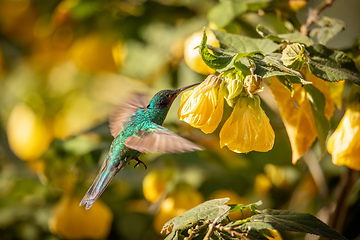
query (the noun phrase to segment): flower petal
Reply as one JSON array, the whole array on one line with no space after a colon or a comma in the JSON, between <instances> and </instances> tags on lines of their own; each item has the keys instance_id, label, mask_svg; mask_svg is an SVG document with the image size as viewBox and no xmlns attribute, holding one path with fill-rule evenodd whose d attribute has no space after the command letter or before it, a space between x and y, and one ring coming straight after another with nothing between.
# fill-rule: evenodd
<instances>
[{"instance_id":1,"label":"flower petal","mask_svg":"<svg viewBox=\"0 0 360 240\"><path fill-rule=\"evenodd\" d=\"M294 84L294 91L293 95L282 85L278 79L274 78L271 81L270 88L278 105L279 111L289 138L292 150L292 163L295 164L300 157L305 154L312 145L318 135L309 101L306 96L306 90L299 84ZM324 81L309 73L305 76L307 81L312 81L314 86L320 90L324 95L326 100L325 111L325 118L330 119L334 110L334 103L330 95L328 84Z\"/></svg>"},{"instance_id":2,"label":"flower petal","mask_svg":"<svg viewBox=\"0 0 360 240\"><path fill-rule=\"evenodd\" d=\"M360 152L360 142L358 138L360 131L360 105L359 103L349 107L346 112L338 126L334 132L328 140L327 148L329 153L332 155L332 160L335 165L345 165L352 169L356 170L360 170L360 158L359 160Z\"/></svg>"},{"instance_id":3,"label":"flower petal","mask_svg":"<svg viewBox=\"0 0 360 240\"><path fill-rule=\"evenodd\" d=\"M195 88L191 90L184 93L181 99L180 106L178 113L179 120L182 120L196 128L200 128L203 132L207 133L211 133L216 129L222 118L223 112L224 99L219 97L220 80L215 76L210 75L207 79Z\"/></svg>"},{"instance_id":4,"label":"flower petal","mask_svg":"<svg viewBox=\"0 0 360 240\"><path fill-rule=\"evenodd\" d=\"M242 153L246 153L254 150L264 152L271 150L273 146L275 137L274 132L265 113L257 102L259 99L255 98L253 99L246 97L240 97L232 113L223 126L220 132L220 146L222 147L226 145L231 151Z\"/></svg>"}]
</instances>

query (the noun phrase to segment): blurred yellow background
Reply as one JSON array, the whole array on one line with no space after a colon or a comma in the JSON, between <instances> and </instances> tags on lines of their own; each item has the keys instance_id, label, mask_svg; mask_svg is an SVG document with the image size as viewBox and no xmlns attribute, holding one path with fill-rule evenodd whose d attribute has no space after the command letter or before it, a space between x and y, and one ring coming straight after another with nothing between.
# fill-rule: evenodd
<instances>
[{"instance_id":1,"label":"blurred yellow background","mask_svg":"<svg viewBox=\"0 0 360 240\"><path fill-rule=\"evenodd\" d=\"M165 122L166 127L208 149L201 152L162 155L153 153L141 155L141 159L146 162L148 169L134 168L132 163L116 176L105 192L89 211L77 206L96 175L112 141L107 120L116 106L127 99L132 92L143 92L152 95L161 89L181 87L201 81L213 71L201 62L193 39L206 26L258 38L255 28L259 22L276 33L285 33L291 24L296 29L295 17L303 21L307 10L317 2L303 1L294 7L294 1L274 1L268 0L250 1L248 10L231 19L223 26L217 20L219 1L155 0L109 0L105 1L83 0L0 0L0 239L49 239L163 239L160 230L165 222L208 199L230 197L233 203L249 203L262 200L262 208L290 209L314 214L328 212L336 192L336 187L346 173L346 168L332 165L329 154L319 163L324 171L324 185L318 186L304 161L292 166L290 144L279 114L265 99L264 106L276 135L274 148L267 153L251 152L247 154L237 154L219 146L218 129L212 134L207 135L177 120L178 99L174 104ZM354 210L342 228L350 237L359 234L352 223L359 211L357 190L349 197ZM330 42L333 47L350 48L360 33L354 30L344 36L353 40L345 44L341 39ZM342 5L336 0L338 9L353 11L360 4L355 0ZM360 19L357 13L352 19L345 18L350 30ZM304 239L290 234L282 239ZM334 118L334 125L339 122L341 109ZM319 155L317 145L310 153ZM225 115L229 117L231 109L225 108ZM201 36L195 39L200 44ZM313 161L312 156L304 156Z\"/></svg>"}]
</instances>

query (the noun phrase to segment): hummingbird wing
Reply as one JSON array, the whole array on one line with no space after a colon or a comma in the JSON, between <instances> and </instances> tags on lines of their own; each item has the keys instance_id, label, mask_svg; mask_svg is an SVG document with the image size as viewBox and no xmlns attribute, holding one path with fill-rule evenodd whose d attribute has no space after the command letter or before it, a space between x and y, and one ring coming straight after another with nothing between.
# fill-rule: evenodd
<instances>
[{"instance_id":1,"label":"hummingbird wing","mask_svg":"<svg viewBox=\"0 0 360 240\"><path fill-rule=\"evenodd\" d=\"M125 141L125 145L129 148L134 149L138 151L143 153L148 152L155 152L174 153L187 152L199 150L203 150L200 146L188 140L157 124L151 123L150 128L145 131L139 131L137 136L132 136L128 137Z\"/></svg>"},{"instance_id":2,"label":"hummingbird wing","mask_svg":"<svg viewBox=\"0 0 360 240\"><path fill-rule=\"evenodd\" d=\"M115 138L123 129L123 125L128 121L129 121L132 115L136 114L139 109L143 109L146 108L148 101L147 97L143 94L139 93L135 93L125 104L119 106L110 117L109 120L109 124L111 135Z\"/></svg>"}]
</instances>

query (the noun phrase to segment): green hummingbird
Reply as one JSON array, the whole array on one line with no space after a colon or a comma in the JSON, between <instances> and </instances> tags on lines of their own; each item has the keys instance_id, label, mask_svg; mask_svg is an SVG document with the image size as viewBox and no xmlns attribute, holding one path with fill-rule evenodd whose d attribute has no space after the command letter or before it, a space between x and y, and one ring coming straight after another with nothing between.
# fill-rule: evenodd
<instances>
[{"instance_id":1,"label":"green hummingbird","mask_svg":"<svg viewBox=\"0 0 360 240\"><path fill-rule=\"evenodd\" d=\"M162 125L171 106L176 97L183 91L198 84L199 83L173 90L162 90L155 94L148 105L147 104L144 95L138 94L131 99L127 104L120 106L110 118L109 123L111 133L114 138L107 157L104 161L96 178L80 203L80 206L86 204L86 209L89 209L100 196L117 173L124 168L127 163L134 159L137 163L135 167L143 163L146 169L146 165L139 159L140 153L153 152L175 153L202 150L201 147L179 136L161 125Z\"/></svg>"}]
</instances>

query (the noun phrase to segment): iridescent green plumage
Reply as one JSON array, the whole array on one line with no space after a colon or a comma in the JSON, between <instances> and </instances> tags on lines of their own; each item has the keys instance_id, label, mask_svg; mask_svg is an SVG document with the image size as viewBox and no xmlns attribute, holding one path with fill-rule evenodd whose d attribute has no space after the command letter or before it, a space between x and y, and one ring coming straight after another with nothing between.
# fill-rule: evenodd
<instances>
[{"instance_id":1,"label":"iridescent green plumage","mask_svg":"<svg viewBox=\"0 0 360 240\"><path fill-rule=\"evenodd\" d=\"M119 108L117 112L110 120L110 125L111 133L114 137L109 153L92 185L81 201L80 206L86 204L86 209L90 208L102 193L116 173L123 169L127 163L133 159L142 163L138 158L142 152L165 152L169 153L182 152L201 150L201 147L179 136L167 129L161 126L164 121L172 103L179 93L186 89L194 86L194 85L174 90L164 90L155 94L147 107L143 95L137 95L126 105Z\"/></svg>"}]
</instances>

